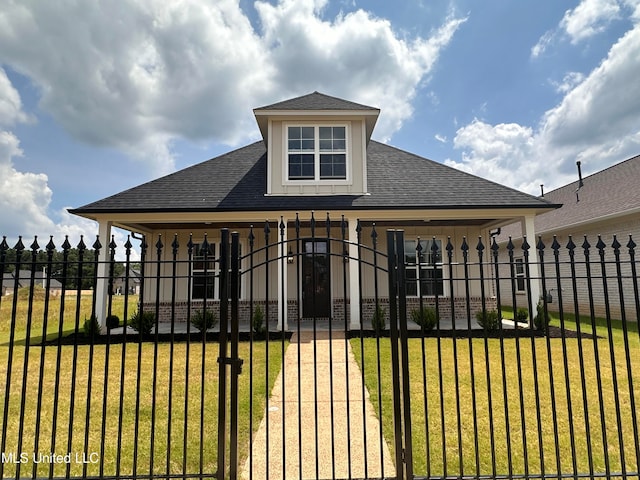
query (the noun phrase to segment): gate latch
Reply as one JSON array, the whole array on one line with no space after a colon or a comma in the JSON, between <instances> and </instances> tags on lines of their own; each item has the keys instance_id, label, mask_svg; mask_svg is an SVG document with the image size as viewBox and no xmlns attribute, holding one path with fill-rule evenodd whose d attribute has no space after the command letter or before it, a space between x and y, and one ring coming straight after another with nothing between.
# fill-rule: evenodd
<instances>
[{"instance_id":1,"label":"gate latch","mask_svg":"<svg viewBox=\"0 0 640 480\"><path fill-rule=\"evenodd\" d=\"M220 365L220 363L231 366L231 372L238 375L242 374L242 367L244 360L240 358L223 357L219 357L217 361Z\"/></svg>"}]
</instances>

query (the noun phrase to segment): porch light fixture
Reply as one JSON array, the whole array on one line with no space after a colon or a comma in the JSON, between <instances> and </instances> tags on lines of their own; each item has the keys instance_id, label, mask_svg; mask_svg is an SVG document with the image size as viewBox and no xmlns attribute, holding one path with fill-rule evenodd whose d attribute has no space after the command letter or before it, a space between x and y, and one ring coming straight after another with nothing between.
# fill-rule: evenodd
<instances>
[{"instance_id":1,"label":"porch light fixture","mask_svg":"<svg viewBox=\"0 0 640 480\"><path fill-rule=\"evenodd\" d=\"M287 263L289 264L293 264L294 262L294 258L293 253L291 249L291 247L289 247L287 258Z\"/></svg>"}]
</instances>

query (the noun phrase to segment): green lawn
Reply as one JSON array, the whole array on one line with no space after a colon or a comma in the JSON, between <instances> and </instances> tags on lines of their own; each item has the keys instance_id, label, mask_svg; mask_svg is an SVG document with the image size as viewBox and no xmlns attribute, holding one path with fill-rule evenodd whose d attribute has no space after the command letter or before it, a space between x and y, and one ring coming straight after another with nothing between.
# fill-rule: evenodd
<instances>
[{"instance_id":1,"label":"green lawn","mask_svg":"<svg viewBox=\"0 0 640 480\"><path fill-rule=\"evenodd\" d=\"M560 338L536 338L532 344L531 338L504 339L502 349L500 339L470 339L409 339L409 346L414 466L416 475L492 474L494 470L499 474L509 474L509 457L513 473L523 473L526 465L530 473L555 473L559 459L561 473L573 472L575 459L577 472L606 472L601 411L603 411L610 472L622 471L619 434L621 434L627 471L637 471L636 441L633 428L630 391L626 363L624 334L619 322L613 322L611 338L615 364L612 369L608 328L601 318L597 323L598 339L566 339L566 348ZM377 374L378 347L375 339L365 339L363 344L366 381L376 412L381 398L384 435L392 448L393 436L390 340L381 338L379 352L382 371L379 396ZM630 327L628 338L634 396L637 410L640 400L640 342L635 324ZM616 392L613 387L613 372L617 374L621 427L619 431L616 413ZM360 339L353 339L352 348L362 366ZM583 395L586 400L589 424L589 442L586 428ZM570 388L568 400L565 378L565 355ZM508 417L506 422L503 371L506 385ZM564 327L575 330L575 322L568 317ZM582 320L581 330L591 332L591 324ZM598 396L598 376L602 384L602 405ZM598 371L595 359L596 343L600 362ZM583 351L583 368L579 359L580 346ZM533 369L534 352L538 369ZM540 431L536 413L540 412ZM568 419L570 405L572 422ZM555 318L551 324L560 325Z\"/></svg>"},{"instance_id":2,"label":"green lawn","mask_svg":"<svg viewBox=\"0 0 640 480\"><path fill-rule=\"evenodd\" d=\"M153 343L115 345L81 346L69 345L25 348L27 302L20 298L16 327L16 345L13 350L5 452L25 452L30 456L36 451L47 453L84 453L99 462L87 465L86 475L98 476L102 465L104 475L115 475L117 461L120 456L120 474L132 474L136 458L137 474L199 472L214 473L217 467L218 403L218 344L195 342L189 346L185 343L159 343L156 350ZM254 431L258 428L269 392L281 367L281 343L270 343L268 373L266 367L266 342L255 342L252 351L248 342L240 343L240 357L244 359L243 374L239 376L239 452L241 459L248 455L250 420ZM0 310L0 388L3 393L0 408L4 410L11 316L11 303L4 298ZM36 299L31 330L32 343L41 340L44 312L43 299ZM55 338L59 320L59 301L52 303L49 313L48 338ZM68 333L75 327L75 298L68 297L63 330ZM82 298L80 323L90 315L90 298ZM34 463L21 464L21 476L33 476ZM71 476L85 475L82 464L71 462ZM114 313L122 314L123 297L114 297ZM15 476L17 465L4 464L4 476ZM66 464L56 464L53 476L65 476ZM37 476L47 476L49 465L39 464ZM75 389L72 424L70 424L71 388ZM251 357L253 365L252 397L249 372ZM27 379L23 386L23 373L28 352ZM129 312L133 312L137 298L131 298ZM85 425L87 409L90 413L88 430ZM57 424L52 438L54 418ZM56 379L58 361L60 378ZM105 374L107 354L109 368ZM121 379L123 361L125 374ZM106 396L106 410L102 405ZM250 412L250 398L254 409ZM151 419L155 415L153 431Z\"/></svg>"}]
</instances>

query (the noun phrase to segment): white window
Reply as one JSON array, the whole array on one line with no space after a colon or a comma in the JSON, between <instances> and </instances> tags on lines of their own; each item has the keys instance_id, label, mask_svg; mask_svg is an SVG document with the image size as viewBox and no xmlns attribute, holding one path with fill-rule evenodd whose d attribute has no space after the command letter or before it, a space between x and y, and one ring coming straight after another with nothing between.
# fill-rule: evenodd
<instances>
[{"instance_id":1,"label":"white window","mask_svg":"<svg viewBox=\"0 0 640 480\"><path fill-rule=\"evenodd\" d=\"M220 265L219 260L216 256L216 248L220 246L215 243L210 243L205 262L205 252L200 242L194 246L192 265L191 299L195 300L219 300L219 293ZM240 244L240 248L239 255L241 256L242 249ZM231 271L231 267L229 267L229 274ZM242 288L240 293L242 294Z\"/></svg>"},{"instance_id":2,"label":"white window","mask_svg":"<svg viewBox=\"0 0 640 480\"><path fill-rule=\"evenodd\" d=\"M347 176L347 169L346 126L287 126L287 180L308 180L312 181L325 180L345 180Z\"/></svg>"},{"instance_id":3,"label":"white window","mask_svg":"<svg viewBox=\"0 0 640 480\"><path fill-rule=\"evenodd\" d=\"M525 273L524 262L522 258L516 258L515 261L515 276L516 292L521 293L526 292L525 283Z\"/></svg>"},{"instance_id":4,"label":"white window","mask_svg":"<svg viewBox=\"0 0 640 480\"><path fill-rule=\"evenodd\" d=\"M218 270L218 262L215 261L216 244L210 242L207 253L200 242L194 246L192 269L192 285L191 290L193 300L202 300L204 299L211 300L218 298L218 291L216 287Z\"/></svg>"},{"instance_id":5,"label":"white window","mask_svg":"<svg viewBox=\"0 0 640 480\"><path fill-rule=\"evenodd\" d=\"M406 292L408 296L433 296L437 295L442 296L444 292L442 255L442 240L434 239L420 240L418 252L418 240L405 240L405 263L406 287ZM437 249L433 251L434 241Z\"/></svg>"}]
</instances>

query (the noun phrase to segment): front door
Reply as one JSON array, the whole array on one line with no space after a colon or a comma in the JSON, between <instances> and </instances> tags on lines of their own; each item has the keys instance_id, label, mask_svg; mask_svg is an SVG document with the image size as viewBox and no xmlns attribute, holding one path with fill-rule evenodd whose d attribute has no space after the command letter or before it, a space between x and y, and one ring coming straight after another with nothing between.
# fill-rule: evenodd
<instances>
[{"instance_id":1,"label":"front door","mask_svg":"<svg viewBox=\"0 0 640 480\"><path fill-rule=\"evenodd\" d=\"M303 301L302 310L302 318L329 318L331 313L331 305L330 264L330 258L328 250L328 240L303 240L302 275L303 282L302 289L302 297Z\"/></svg>"}]
</instances>

